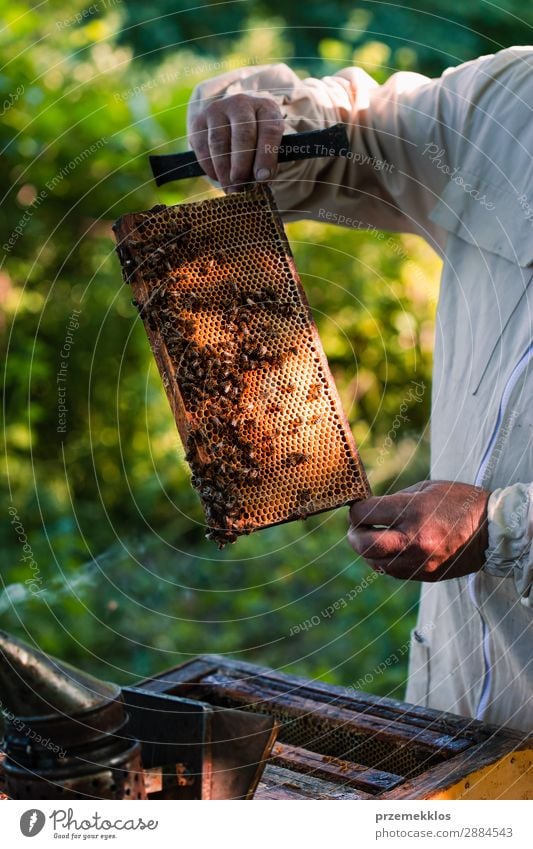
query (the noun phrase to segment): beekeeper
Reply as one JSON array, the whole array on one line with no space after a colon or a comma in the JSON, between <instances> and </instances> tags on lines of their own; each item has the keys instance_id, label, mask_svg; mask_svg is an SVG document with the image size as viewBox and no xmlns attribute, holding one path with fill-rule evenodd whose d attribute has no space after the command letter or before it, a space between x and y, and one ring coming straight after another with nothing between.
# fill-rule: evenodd
<instances>
[{"instance_id":1,"label":"beekeeper","mask_svg":"<svg viewBox=\"0 0 533 849\"><path fill-rule=\"evenodd\" d=\"M189 139L207 174L227 191L240 190L248 180L269 181L285 219L313 218L319 220L359 220L381 229L420 234L444 259L436 326L431 427L431 479L395 494L371 498L350 508L349 542L372 566L398 578L423 581L418 623L413 633L407 701L531 732L533 725L533 498L533 352L531 312L533 293L533 47L515 47L448 69L438 80L401 71L380 86L359 68L348 68L323 79L300 79L284 64L236 69L196 86L189 107ZM275 165L282 133L322 128L340 121L347 123L351 154Z\"/></svg>"}]
</instances>

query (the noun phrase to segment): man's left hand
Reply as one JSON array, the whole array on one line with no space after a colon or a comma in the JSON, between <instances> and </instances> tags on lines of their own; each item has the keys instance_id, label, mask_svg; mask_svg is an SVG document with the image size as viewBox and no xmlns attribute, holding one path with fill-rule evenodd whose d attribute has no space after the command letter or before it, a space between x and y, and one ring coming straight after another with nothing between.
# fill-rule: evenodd
<instances>
[{"instance_id":1,"label":"man's left hand","mask_svg":"<svg viewBox=\"0 0 533 849\"><path fill-rule=\"evenodd\" d=\"M354 504L350 509L350 526L348 537L353 548L366 559L373 568L398 578L433 582L462 576L480 570L485 560L485 552L488 546L487 507L490 492L471 485L446 481L428 481L416 484L393 495L371 498Z\"/></svg>"}]
</instances>

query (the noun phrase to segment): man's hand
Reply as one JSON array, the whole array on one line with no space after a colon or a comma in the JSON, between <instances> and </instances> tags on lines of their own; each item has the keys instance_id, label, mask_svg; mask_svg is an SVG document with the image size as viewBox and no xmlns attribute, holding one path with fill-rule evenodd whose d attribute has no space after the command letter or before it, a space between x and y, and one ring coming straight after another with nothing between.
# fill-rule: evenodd
<instances>
[{"instance_id":1,"label":"man's hand","mask_svg":"<svg viewBox=\"0 0 533 849\"><path fill-rule=\"evenodd\" d=\"M250 180L267 181L274 177L277 169L277 153L272 150L279 144L284 130L284 122L280 109L273 98L248 94L236 94L213 101L192 119L189 132L189 141L203 169L210 178L218 180L225 191L236 191L244 189Z\"/></svg>"},{"instance_id":2,"label":"man's hand","mask_svg":"<svg viewBox=\"0 0 533 849\"><path fill-rule=\"evenodd\" d=\"M370 498L352 505L350 512L349 540L354 549L366 559L373 568L398 578L432 582L462 576L479 570L483 565L488 544L487 519L487 503L491 492L470 485L445 481L421 482L393 495Z\"/></svg>"}]
</instances>

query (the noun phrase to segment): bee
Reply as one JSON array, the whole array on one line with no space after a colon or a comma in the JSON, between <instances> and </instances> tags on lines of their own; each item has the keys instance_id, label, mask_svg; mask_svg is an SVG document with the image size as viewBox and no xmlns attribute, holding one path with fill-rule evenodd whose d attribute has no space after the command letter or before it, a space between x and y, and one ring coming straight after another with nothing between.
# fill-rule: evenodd
<instances>
[{"instance_id":1,"label":"bee","mask_svg":"<svg viewBox=\"0 0 533 849\"><path fill-rule=\"evenodd\" d=\"M280 315L284 317L289 317L293 316L295 311L293 306L288 303L279 303L279 304L272 305L276 307L276 312Z\"/></svg>"},{"instance_id":2,"label":"bee","mask_svg":"<svg viewBox=\"0 0 533 849\"><path fill-rule=\"evenodd\" d=\"M158 332L158 325L156 317L154 313L150 311L146 312L143 308L142 313L141 313L145 321L149 328L153 332Z\"/></svg>"},{"instance_id":3,"label":"bee","mask_svg":"<svg viewBox=\"0 0 533 849\"><path fill-rule=\"evenodd\" d=\"M201 304L199 297L193 293L189 293L183 300L183 309L188 310L193 312L198 310L200 308Z\"/></svg>"},{"instance_id":4,"label":"bee","mask_svg":"<svg viewBox=\"0 0 533 849\"><path fill-rule=\"evenodd\" d=\"M230 291L234 298L238 298L240 294L240 291L238 285L236 284L234 280L228 280L227 283L230 289Z\"/></svg>"},{"instance_id":5,"label":"bee","mask_svg":"<svg viewBox=\"0 0 533 849\"><path fill-rule=\"evenodd\" d=\"M299 504L308 504L311 500L312 496L310 490L303 489L298 492L297 497Z\"/></svg>"},{"instance_id":6,"label":"bee","mask_svg":"<svg viewBox=\"0 0 533 849\"><path fill-rule=\"evenodd\" d=\"M307 395L307 401L314 401L318 399L320 395L320 384L314 383L310 385Z\"/></svg>"},{"instance_id":7,"label":"bee","mask_svg":"<svg viewBox=\"0 0 533 849\"><path fill-rule=\"evenodd\" d=\"M287 455L286 460L288 467L294 467L304 463L308 462L309 458L306 454L299 452L292 452Z\"/></svg>"},{"instance_id":8,"label":"bee","mask_svg":"<svg viewBox=\"0 0 533 849\"><path fill-rule=\"evenodd\" d=\"M312 416L309 420L309 424L312 425L316 425L320 423L324 418L324 414L317 414Z\"/></svg>"},{"instance_id":9,"label":"bee","mask_svg":"<svg viewBox=\"0 0 533 849\"><path fill-rule=\"evenodd\" d=\"M245 450L246 458L246 459L248 463L254 463L256 459L256 453L252 446L246 446Z\"/></svg>"},{"instance_id":10,"label":"bee","mask_svg":"<svg viewBox=\"0 0 533 849\"><path fill-rule=\"evenodd\" d=\"M279 298L277 292L270 286L266 286L264 290L264 294L266 299L270 300L275 302L279 300Z\"/></svg>"},{"instance_id":11,"label":"bee","mask_svg":"<svg viewBox=\"0 0 533 849\"><path fill-rule=\"evenodd\" d=\"M280 387L280 391L287 394L293 394L296 388L295 384L291 382L291 383L288 384Z\"/></svg>"},{"instance_id":12,"label":"bee","mask_svg":"<svg viewBox=\"0 0 533 849\"><path fill-rule=\"evenodd\" d=\"M238 448L235 444L224 443L220 443L215 447L218 453L224 453L227 459L233 459L237 456Z\"/></svg>"},{"instance_id":13,"label":"bee","mask_svg":"<svg viewBox=\"0 0 533 849\"><path fill-rule=\"evenodd\" d=\"M306 510L301 507L295 510L289 517L290 520L306 520L309 514Z\"/></svg>"},{"instance_id":14,"label":"bee","mask_svg":"<svg viewBox=\"0 0 533 849\"><path fill-rule=\"evenodd\" d=\"M237 501L236 496L226 496L225 502L224 506L227 514L231 515L236 507Z\"/></svg>"},{"instance_id":15,"label":"bee","mask_svg":"<svg viewBox=\"0 0 533 849\"><path fill-rule=\"evenodd\" d=\"M156 279L157 279L158 276L156 272L152 271L151 269L147 269L145 268L142 272L143 279L146 281L150 281Z\"/></svg>"}]
</instances>

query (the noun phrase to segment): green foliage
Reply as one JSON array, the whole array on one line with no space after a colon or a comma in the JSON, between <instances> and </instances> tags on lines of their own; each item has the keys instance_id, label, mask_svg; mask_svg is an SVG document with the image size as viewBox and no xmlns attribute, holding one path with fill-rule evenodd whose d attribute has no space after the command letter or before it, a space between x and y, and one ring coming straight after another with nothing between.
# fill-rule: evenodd
<instances>
[{"instance_id":1,"label":"green foliage","mask_svg":"<svg viewBox=\"0 0 533 849\"><path fill-rule=\"evenodd\" d=\"M4 372L6 492L24 532L16 531L9 515L4 532L0 626L31 636L45 648L109 678L132 680L200 652L215 651L349 684L370 673L366 689L401 695L406 655L380 676L371 671L406 644L413 623L418 588L381 577L329 616L322 614L369 576L346 542L344 510L243 539L219 553L203 538L202 515L193 491L175 428L140 321L122 284L110 225L122 213L151 207L156 202L176 203L212 192L201 180L156 191L148 172L147 154L170 147L184 147L186 105L194 83L219 71L253 60L291 62L291 43L300 68L330 70L351 59L354 48L379 79L389 74L388 63L414 67L442 61L453 40L456 58L475 55L481 42L472 33L456 39L459 30L428 15L416 18L416 45L405 23L408 13L387 5L311 2L301 8L269 2L210 4L205 13L184 12L185 3L128 4L104 0L91 10L78 0L69 5L51 2L36 11L31 4L0 1L5 26L0 34L4 68L0 76L0 130L5 195L0 208L2 263L0 281L3 316L0 330L6 371ZM419 239L372 232L348 232L318 223L294 223L287 230L335 377L376 492L401 487L427 475L426 421L429 413L432 324L439 262ZM484 32L516 35L504 9L487 11ZM432 3L432 16L448 5L464 24L475 25L473 12L455 12L455 4ZM409 409L398 429L394 419L403 403ZM58 392L65 391L63 419L59 419ZM311 628L295 630L304 621L319 619ZM33 560L23 559L25 539Z\"/></svg>"},{"instance_id":2,"label":"green foliage","mask_svg":"<svg viewBox=\"0 0 533 849\"><path fill-rule=\"evenodd\" d=\"M372 43L387 48L382 65L389 73L393 70L414 69L430 75L437 75L448 66L512 45L530 43L533 24L533 9L519 0L501 0L498 4L487 2L464 3L460 0L409 0L404 3L377 2L373 0L329 0L307 0L306 4L288 3L284 0L246 0L242 2L207 2L200 6L174 0L159 0L155 15L153 2L128 3L124 11L126 24L120 36L121 42L132 46L136 54L146 61L157 62L161 55L189 45L198 53L223 56L231 43L257 21L276 19L275 26L290 46L291 65L316 73L337 69L349 60L354 50Z\"/></svg>"}]
</instances>

